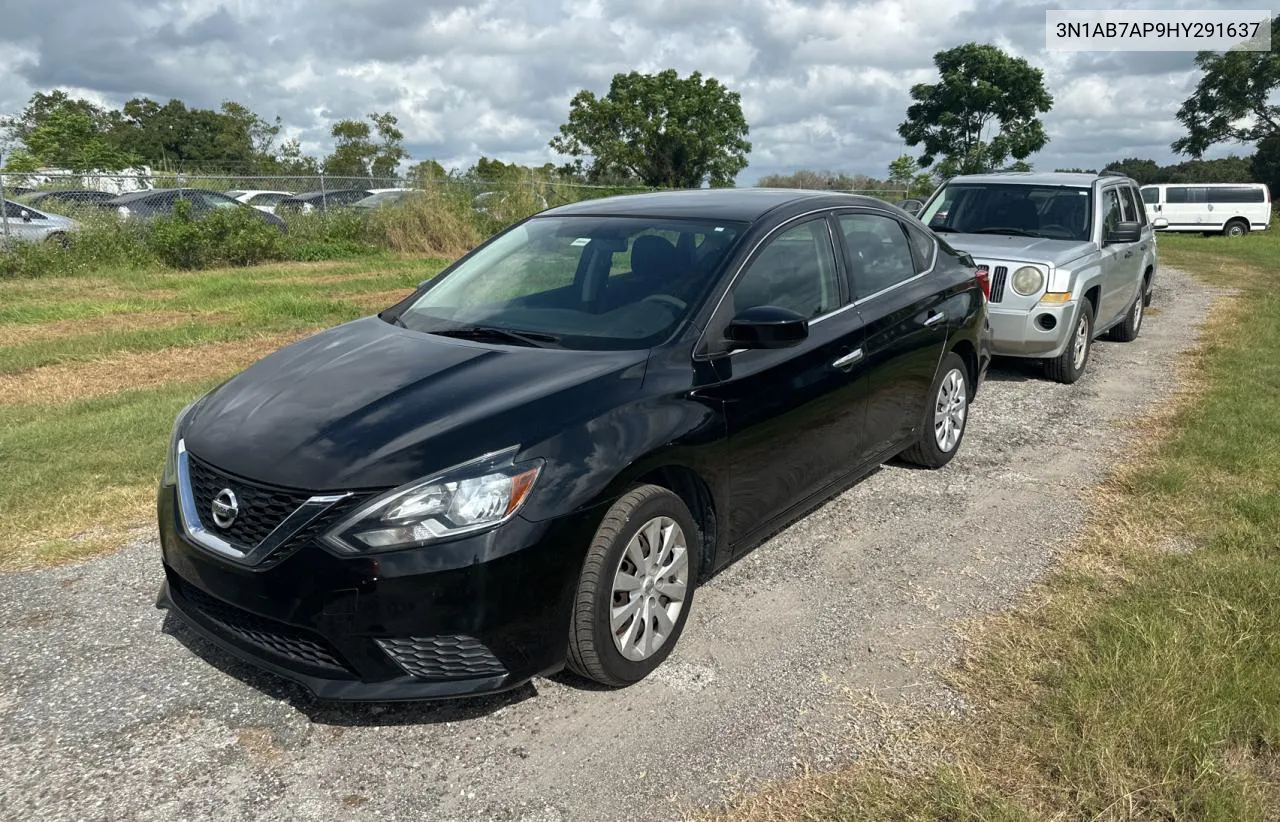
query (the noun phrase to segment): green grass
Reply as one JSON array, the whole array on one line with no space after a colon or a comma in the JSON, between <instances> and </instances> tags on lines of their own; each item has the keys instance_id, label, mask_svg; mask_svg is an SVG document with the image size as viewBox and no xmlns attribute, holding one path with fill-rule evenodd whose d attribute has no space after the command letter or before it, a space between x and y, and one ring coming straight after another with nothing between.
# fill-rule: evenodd
<instances>
[{"instance_id":1,"label":"green grass","mask_svg":"<svg viewBox=\"0 0 1280 822\"><path fill-rule=\"evenodd\" d=\"M154 516L154 487L172 419L179 408L209 386L239 370L247 353L256 357L254 346L276 347L275 341L372 313L439 271L446 260L379 254L349 261L180 272L161 269L114 269L81 276L0 281L0 537L0 568L20 568L80 558L118 545L123 533ZM148 377L160 376L161 384L137 385L138 371L112 366L122 355L143 355ZM56 387L73 386L53 398L41 378L50 366L57 368ZM249 341L226 362L212 343ZM169 352L199 349L199 373L190 373L191 356L175 357Z\"/></svg>"},{"instance_id":2,"label":"green grass","mask_svg":"<svg viewBox=\"0 0 1280 822\"><path fill-rule=\"evenodd\" d=\"M881 762L778 786L744 799L725 815L731 819L1138 819L1263 820L1280 818L1280 233L1238 239L1160 236L1163 263L1192 272L1210 284L1240 289L1235 302L1218 308L1201 350L1184 364L1197 389L1142 429L1162 437L1098 491L1096 515L1081 543L1019 609L988 621L978 632L967 665L948 675L977 711L970 721L929 725L920 742L950 752L949 764L908 775ZM1186 550L1168 551L1171 538Z\"/></svg>"}]
</instances>

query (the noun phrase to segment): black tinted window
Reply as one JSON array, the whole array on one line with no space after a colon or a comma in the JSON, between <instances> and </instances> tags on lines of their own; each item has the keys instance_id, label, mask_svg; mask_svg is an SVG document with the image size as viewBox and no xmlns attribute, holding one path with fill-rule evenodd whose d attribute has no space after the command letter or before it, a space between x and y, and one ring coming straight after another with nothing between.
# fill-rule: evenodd
<instances>
[{"instance_id":1,"label":"black tinted window","mask_svg":"<svg viewBox=\"0 0 1280 822\"><path fill-rule=\"evenodd\" d=\"M924 231L910 224L905 224L917 272L924 272L932 266L935 252L935 243L933 238Z\"/></svg>"},{"instance_id":2,"label":"black tinted window","mask_svg":"<svg viewBox=\"0 0 1280 822\"><path fill-rule=\"evenodd\" d=\"M1136 193L1131 186L1126 186L1121 189L1122 193L1122 199L1126 214L1126 219L1138 222L1141 227L1147 224L1145 209L1140 203Z\"/></svg>"},{"instance_id":3,"label":"black tinted window","mask_svg":"<svg viewBox=\"0 0 1280 822\"><path fill-rule=\"evenodd\" d=\"M735 315L748 308L767 305L788 308L811 320L839 307L840 299L834 252L826 220L816 219L783 231L771 239L735 284L733 292L733 307Z\"/></svg>"},{"instance_id":4,"label":"black tinted window","mask_svg":"<svg viewBox=\"0 0 1280 822\"><path fill-rule=\"evenodd\" d=\"M1209 202L1220 203L1265 203L1264 191L1259 187L1253 186L1240 186L1238 187L1218 187L1208 189Z\"/></svg>"},{"instance_id":5,"label":"black tinted window","mask_svg":"<svg viewBox=\"0 0 1280 822\"><path fill-rule=\"evenodd\" d=\"M1149 204L1157 204L1159 201L1159 190L1156 188L1143 188L1141 192L1143 202Z\"/></svg>"},{"instance_id":6,"label":"black tinted window","mask_svg":"<svg viewBox=\"0 0 1280 822\"><path fill-rule=\"evenodd\" d=\"M848 264L857 296L861 298L889 288L915 276L918 272L910 244L901 224L896 220L873 214L846 214L838 216L848 254Z\"/></svg>"}]
</instances>

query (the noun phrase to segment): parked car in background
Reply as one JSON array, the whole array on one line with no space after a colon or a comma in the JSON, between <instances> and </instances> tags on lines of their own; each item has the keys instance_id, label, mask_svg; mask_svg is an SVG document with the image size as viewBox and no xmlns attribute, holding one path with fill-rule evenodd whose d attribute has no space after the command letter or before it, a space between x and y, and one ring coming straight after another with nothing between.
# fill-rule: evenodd
<instances>
[{"instance_id":1,"label":"parked car in background","mask_svg":"<svg viewBox=\"0 0 1280 822\"><path fill-rule=\"evenodd\" d=\"M1268 228L1272 217L1272 204L1268 186L1260 183L1247 184L1165 184L1149 185L1141 187L1141 196L1149 221L1165 220L1167 225L1157 226L1161 231L1219 233L1234 237L1243 236L1253 230L1264 230Z\"/></svg>"},{"instance_id":2,"label":"parked car in background","mask_svg":"<svg viewBox=\"0 0 1280 822\"><path fill-rule=\"evenodd\" d=\"M251 206L259 210L274 213L275 208L282 199L292 196L292 192L263 190L231 190L223 193L228 197Z\"/></svg>"},{"instance_id":3,"label":"parked car in background","mask_svg":"<svg viewBox=\"0 0 1280 822\"><path fill-rule=\"evenodd\" d=\"M48 208L55 208L60 205L68 205L84 207L100 205L118 196L112 193L95 190L75 189L67 190L42 191L29 194L24 197L24 201L34 206Z\"/></svg>"},{"instance_id":4,"label":"parked car in background","mask_svg":"<svg viewBox=\"0 0 1280 822\"><path fill-rule=\"evenodd\" d=\"M334 189L336 190L305 192L281 199L275 208L277 212L294 212L309 213L317 210L326 211L331 209L347 207L364 198L370 196L373 192L363 189Z\"/></svg>"},{"instance_id":5,"label":"parked car in background","mask_svg":"<svg viewBox=\"0 0 1280 822\"><path fill-rule=\"evenodd\" d=\"M898 201L895 205L913 216L917 216L923 208L924 204L921 200L914 198L910 198Z\"/></svg>"},{"instance_id":6,"label":"parked car in background","mask_svg":"<svg viewBox=\"0 0 1280 822\"><path fill-rule=\"evenodd\" d=\"M1137 338L1159 261L1152 223L1142 208L1137 183L1120 174L1001 172L954 177L932 195L921 214L921 220L959 249L970 253L989 278L994 354L1043 360L1050 378L1072 384L1084 373L1095 338L1105 333L1113 339L1126 342Z\"/></svg>"},{"instance_id":7,"label":"parked car in background","mask_svg":"<svg viewBox=\"0 0 1280 822\"><path fill-rule=\"evenodd\" d=\"M176 418L157 501L164 577L157 605L173 609L207 638L243 660L301 682L323 699L394 700L470 695L503 690L564 667L611 687L635 683L659 666L677 643L699 582L896 454L931 469L945 466L961 447L970 407L988 366L986 297L972 260L887 203L850 194L767 189L703 189L589 200L548 210L499 234L380 314L345 323L273 353L192 403Z\"/></svg>"},{"instance_id":8,"label":"parked car in background","mask_svg":"<svg viewBox=\"0 0 1280 822\"><path fill-rule=\"evenodd\" d=\"M498 190L479 193L473 200L473 209L478 213L488 216L495 216L494 212L502 207L512 195L512 192ZM540 194L535 193L533 197L534 207L540 211L549 207L546 199Z\"/></svg>"},{"instance_id":9,"label":"parked car in background","mask_svg":"<svg viewBox=\"0 0 1280 822\"><path fill-rule=\"evenodd\" d=\"M8 236L14 241L31 242L50 242L64 244L68 242L70 234L79 229L79 223L65 216L39 210L32 206L10 200L3 202L3 218L7 227ZM0 230L0 241L4 240L5 232Z\"/></svg>"},{"instance_id":10,"label":"parked car in background","mask_svg":"<svg viewBox=\"0 0 1280 822\"><path fill-rule=\"evenodd\" d=\"M386 191L376 192L351 204L354 207L364 209L373 209L398 203L411 193L412 189L395 189Z\"/></svg>"},{"instance_id":11,"label":"parked car in background","mask_svg":"<svg viewBox=\"0 0 1280 822\"><path fill-rule=\"evenodd\" d=\"M277 215L259 210L215 191L191 188L174 189L155 189L121 195L107 202L104 206L115 208L120 216L127 219L146 219L173 215L180 201L189 202L192 216L197 218L222 209L241 209L276 227L283 232L287 230L285 222Z\"/></svg>"}]
</instances>

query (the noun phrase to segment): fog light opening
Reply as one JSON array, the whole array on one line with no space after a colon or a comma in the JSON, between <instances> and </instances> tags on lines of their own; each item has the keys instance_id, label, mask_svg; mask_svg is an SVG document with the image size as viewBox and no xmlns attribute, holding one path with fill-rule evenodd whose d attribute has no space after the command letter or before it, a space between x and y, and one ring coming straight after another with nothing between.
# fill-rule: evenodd
<instances>
[{"instance_id":1,"label":"fog light opening","mask_svg":"<svg viewBox=\"0 0 1280 822\"><path fill-rule=\"evenodd\" d=\"M1036 323L1042 330L1049 331L1053 330L1057 324L1057 320L1055 316L1051 314L1046 313L1038 316L1035 321Z\"/></svg>"}]
</instances>

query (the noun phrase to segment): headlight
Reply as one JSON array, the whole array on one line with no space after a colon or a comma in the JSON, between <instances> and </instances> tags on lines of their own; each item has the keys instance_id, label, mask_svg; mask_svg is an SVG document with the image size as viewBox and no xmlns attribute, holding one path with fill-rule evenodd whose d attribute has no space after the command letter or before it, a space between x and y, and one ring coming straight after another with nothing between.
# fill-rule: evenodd
<instances>
[{"instance_id":1,"label":"headlight","mask_svg":"<svg viewBox=\"0 0 1280 822\"><path fill-rule=\"evenodd\" d=\"M513 517L525 501L541 469L541 459L516 465L512 461L518 448L512 447L445 470L426 479L395 489L364 506L324 535L323 541L337 552L348 555L410 548L495 527Z\"/></svg>"},{"instance_id":2,"label":"headlight","mask_svg":"<svg viewBox=\"0 0 1280 822\"><path fill-rule=\"evenodd\" d=\"M180 439L180 431L185 418L191 410L203 397L201 397L186 405L177 415L171 431L171 436L162 473L161 482L162 486L175 486L177 482L177 445Z\"/></svg>"},{"instance_id":3,"label":"headlight","mask_svg":"<svg viewBox=\"0 0 1280 822\"><path fill-rule=\"evenodd\" d=\"M1044 276L1040 269L1030 266L1024 266L1015 272L1012 281L1012 286L1015 292L1022 296L1029 296L1039 291L1044 283Z\"/></svg>"}]
</instances>

